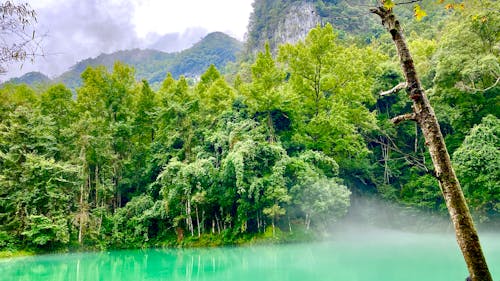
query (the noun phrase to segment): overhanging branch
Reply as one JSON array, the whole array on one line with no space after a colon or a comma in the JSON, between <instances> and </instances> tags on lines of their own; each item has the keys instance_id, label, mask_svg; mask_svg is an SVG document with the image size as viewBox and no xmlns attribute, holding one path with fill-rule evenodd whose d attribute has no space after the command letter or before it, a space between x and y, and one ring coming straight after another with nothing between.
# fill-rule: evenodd
<instances>
[{"instance_id":1,"label":"overhanging branch","mask_svg":"<svg viewBox=\"0 0 500 281\"><path fill-rule=\"evenodd\" d=\"M407 113L409 114L400 115L395 117L391 119L391 122L396 125L404 121L416 121L416 114L414 113Z\"/></svg>"},{"instance_id":2,"label":"overhanging branch","mask_svg":"<svg viewBox=\"0 0 500 281\"><path fill-rule=\"evenodd\" d=\"M408 1L400 2L395 3L395 5L402 5L415 3L422 2L422 0L412 0Z\"/></svg>"},{"instance_id":3,"label":"overhanging branch","mask_svg":"<svg viewBox=\"0 0 500 281\"><path fill-rule=\"evenodd\" d=\"M385 96L393 94L399 92L401 90L406 88L407 87L407 83L406 82L402 82L400 83L391 89L380 93L380 96Z\"/></svg>"}]
</instances>

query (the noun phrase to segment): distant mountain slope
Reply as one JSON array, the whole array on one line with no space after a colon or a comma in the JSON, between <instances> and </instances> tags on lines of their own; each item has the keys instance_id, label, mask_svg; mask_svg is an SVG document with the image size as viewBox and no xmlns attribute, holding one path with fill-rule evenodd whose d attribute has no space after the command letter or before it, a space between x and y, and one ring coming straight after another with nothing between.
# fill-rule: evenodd
<instances>
[{"instance_id":1,"label":"distant mountain slope","mask_svg":"<svg viewBox=\"0 0 500 281\"><path fill-rule=\"evenodd\" d=\"M95 58L83 60L71 68L72 69L54 80L64 83L71 88L77 88L81 83L80 76L87 66L105 65L109 70L117 60L134 67L136 71L136 79L147 79L151 84L159 83L165 78L167 73L171 72L174 77L177 78L182 75L189 77L195 77L199 76L212 64L221 69L229 62L236 60L236 56L243 49L243 43L221 32L215 32L207 35L200 41L190 48L178 53L167 53L155 50L143 50L137 49L124 51L120 51L110 54L103 54Z\"/></svg>"},{"instance_id":2,"label":"distant mountain slope","mask_svg":"<svg viewBox=\"0 0 500 281\"><path fill-rule=\"evenodd\" d=\"M89 58L79 62L70 68L71 69L53 80L60 82L73 89L81 85L81 73L89 66L95 67L96 66L102 65L111 70L116 61L120 61L135 68L137 79L146 79L152 83L157 82L152 78L166 73L165 69L174 62L176 55L154 50L148 50L134 49L132 50L119 51L109 54L102 54L95 58Z\"/></svg>"},{"instance_id":3,"label":"distant mountain slope","mask_svg":"<svg viewBox=\"0 0 500 281\"><path fill-rule=\"evenodd\" d=\"M90 58L80 61L63 74L51 80L46 76L40 73L29 73L19 78L15 78L8 81L14 83L24 83L32 85L40 81L62 83L73 90L81 85L81 73L89 66L94 66L102 65L111 70L116 61L120 61L135 68L137 80L146 79L153 85L162 82L166 76L167 72L171 72L174 77L177 78L182 75L189 77L198 77L207 69L209 65L214 64L218 69L223 69L228 62L235 61L238 54L243 49L243 43L221 32L215 32L207 35L200 41L190 48L178 53L166 53L161 51L148 49L146 50L138 49L119 51L109 54L102 54L95 58Z\"/></svg>"},{"instance_id":4,"label":"distant mountain slope","mask_svg":"<svg viewBox=\"0 0 500 281\"><path fill-rule=\"evenodd\" d=\"M49 83L52 81L49 77L42 73L38 72L29 72L20 77L14 78L13 78L7 81L7 83L17 84L21 84L24 83L29 85L44 84Z\"/></svg>"},{"instance_id":5,"label":"distant mountain slope","mask_svg":"<svg viewBox=\"0 0 500 281\"><path fill-rule=\"evenodd\" d=\"M243 43L221 32L215 32L209 34L202 40L192 47L181 52L177 57L175 62L169 70L175 78L181 75L189 77L195 77L203 73L212 63L220 70L229 62L236 60L237 56L243 49Z\"/></svg>"}]
</instances>

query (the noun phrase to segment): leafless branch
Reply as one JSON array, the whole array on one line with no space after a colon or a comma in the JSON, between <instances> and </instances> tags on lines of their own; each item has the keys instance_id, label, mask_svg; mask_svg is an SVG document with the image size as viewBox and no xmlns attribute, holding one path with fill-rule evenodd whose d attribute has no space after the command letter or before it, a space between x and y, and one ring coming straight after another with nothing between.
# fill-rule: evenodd
<instances>
[{"instance_id":1,"label":"leafless branch","mask_svg":"<svg viewBox=\"0 0 500 281\"><path fill-rule=\"evenodd\" d=\"M401 155L403 157L396 157L389 160L399 160L403 159L410 165L418 168L426 173L433 175L433 171L428 168L425 163L425 158L421 158L415 155L403 152L395 143L391 137L385 134L381 136L381 140L370 138L366 138L371 142L378 144L382 146L387 146L393 151ZM380 161L385 161L384 159Z\"/></svg>"},{"instance_id":2,"label":"leafless branch","mask_svg":"<svg viewBox=\"0 0 500 281\"><path fill-rule=\"evenodd\" d=\"M496 81L490 86L486 88L482 89L475 88L473 85L472 87L467 85L463 82L458 82L456 85L456 87L462 90L468 91L474 93L481 92L485 92L492 89L497 86L500 82L500 77L498 77Z\"/></svg>"},{"instance_id":3,"label":"leafless branch","mask_svg":"<svg viewBox=\"0 0 500 281\"><path fill-rule=\"evenodd\" d=\"M420 2L422 2L422 0L409 0L411 1L399 2L395 3L395 5L402 5L415 3Z\"/></svg>"},{"instance_id":4,"label":"leafless branch","mask_svg":"<svg viewBox=\"0 0 500 281\"><path fill-rule=\"evenodd\" d=\"M404 121L416 121L416 114L414 113L407 113L409 114L400 115L395 117L391 119L391 122L396 125Z\"/></svg>"},{"instance_id":5,"label":"leafless branch","mask_svg":"<svg viewBox=\"0 0 500 281\"><path fill-rule=\"evenodd\" d=\"M43 56L41 45L42 37L36 36L35 31L28 28L29 27L34 27L37 21L36 12L27 4L16 4L11 1L6 1L0 4L0 75L6 71L5 64L16 61L22 61L29 60L33 61L36 56Z\"/></svg>"},{"instance_id":6,"label":"leafless branch","mask_svg":"<svg viewBox=\"0 0 500 281\"><path fill-rule=\"evenodd\" d=\"M402 82L400 83L391 89L380 93L380 96L384 96L393 94L399 92L401 90L406 88L407 87L407 83L406 82Z\"/></svg>"}]
</instances>

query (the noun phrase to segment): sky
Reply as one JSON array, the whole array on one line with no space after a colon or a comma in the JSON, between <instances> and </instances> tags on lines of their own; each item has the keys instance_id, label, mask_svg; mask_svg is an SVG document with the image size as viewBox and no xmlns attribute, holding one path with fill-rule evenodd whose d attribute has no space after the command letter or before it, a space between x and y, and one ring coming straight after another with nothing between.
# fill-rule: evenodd
<instances>
[{"instance_id":1,"label":"sky","mask_svg":"<svg viewBox=\"0 0 500 281\"><path fill-rule=\"evenodd\" d=\"M7 65L8 72L0 80L6 80L11 77L16 77L30 71L39 71L53 78L68 70L70 66L84 59L97 56L102 53L109 53L119 50L136 48L161 47L166 51L175 51L192 46L209 32L222 31L240 40L244 39L252 7L253 0L28 0L27 1L37 13L36 34L43 37L42 43L43 57L37 57L34 63L29 62ZM155 44L161 36L172 32L168 38L175 38L175 42L171 42L170 46Z\"/></svg>"}]
</instances>

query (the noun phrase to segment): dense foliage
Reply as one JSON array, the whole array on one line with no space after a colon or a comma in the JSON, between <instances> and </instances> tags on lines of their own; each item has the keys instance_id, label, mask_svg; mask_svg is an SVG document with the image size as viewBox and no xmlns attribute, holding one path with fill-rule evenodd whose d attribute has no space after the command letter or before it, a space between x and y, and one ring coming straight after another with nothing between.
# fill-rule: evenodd
<instances>
[{"instance_id":1,"label":"dense foliage","mask_svg":"<svg viewBox=\"0 0 500 281\"><path fill-rule=\"evenodd\" d=\"M211 64L193 86L184 76L167 75L155 91L146 80L137 82L134 68L117 62L111 71L103 66L89 67L81 74L82 85L76 89L76 95L63 84L34 89L21 85L5 85L0 91L0 249L30 248L40 250L51 250L70 247L117 248L176 245L199 241L205 244L235 243L255 236L276 237L288 233L320 231L345 215L349 208L351 195L373 194L397 203L439 213L444 205L421 134L414 124L404 123L396 127L388 122L390 118L409 111L410 103L403 93L381 98L377 94L399 83L402 79L395 59L383 54L394 54L386 37L375 38L368 44L360 44L340 37L330 24L312 29L303 42L281 45L275 57L268 44L249 65L245 63L229 79ZM500 18L488 11L499 7L497 3L489 3L452 15L443 27L418 35L410 29L409 41L424 85L428 88L471 208L482 221L496 221L500 215L499 94L499 35Z\"/></svg>"}]
</instances>

